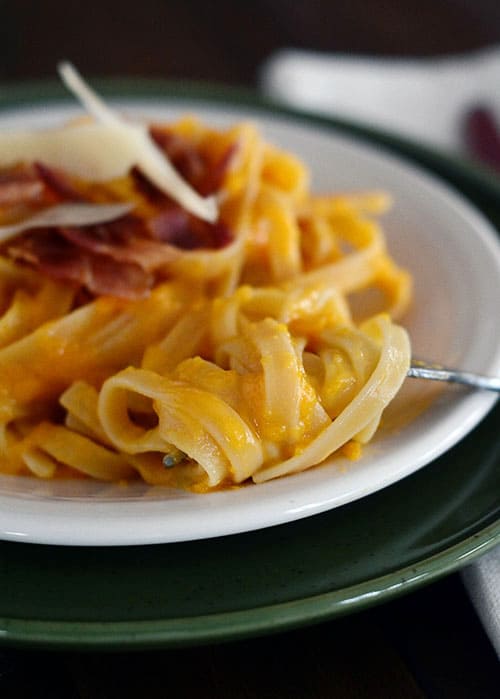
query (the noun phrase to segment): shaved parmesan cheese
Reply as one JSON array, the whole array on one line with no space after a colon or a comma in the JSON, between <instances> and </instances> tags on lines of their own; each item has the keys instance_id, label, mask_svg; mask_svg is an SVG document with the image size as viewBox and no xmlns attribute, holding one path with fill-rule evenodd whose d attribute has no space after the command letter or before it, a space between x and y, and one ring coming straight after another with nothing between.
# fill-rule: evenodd
<instances>
[{"instance_id":1,"label":"shaved parmesan cheese","mask_svg":"<svg viewBox=\"0 0 500 699\"><path fill-rule=\"evenodd\" d=\"M179 175L166 156L153 142L145 125L127 123L110 109L86 84L70 64L64 63L59 68L61 76L68 88L74 93L97 122L74 125L60 129L0 133L0 166L10 166L22 162L41 161L52 167L59 168L85 179L98 182L126 175L133 166L138 166L143 172L158 188L180 204L189 212L212 223L219 217L215 197L202 197Z\"/></svg>"},{"instance_id":2,"label":"shaved parmesan cheese","mask_svg":"<svg viewBox=\"0 0 500 699\"><path fill-rule=\"evenodd\" d=\"M23 232L34 228L66 226L83 226L99 224L114 220L128 213L135 207L131 204L100 204L66 203L47 208L23 221L10 225L0 226L0 242L3 242Z\"/></svg>"},{"instance_id":3,"label":"shaved parmesan cheese","mask_svg":"<svg viewBox=\"0 0 500 699\"><path fill-rule=\"evenodd\" d=\"M109 128L117 131L123 140L129 142L129 148L135 155L135 163L157 187L170 196L190 212L205 220L213 222L218 216L216 201L213 197L203 198L180 176L165 155L152 140L145 125L128 123L110 109L82 78L70 63L64 62L59 65L59 74L66 85L80 101L87 110L96 120Z\"/></svg>"},{"instance_id":4,"label":"shaved parmesan cheese","mask_svg":"<svg viewBox=\"0 0 500 699\"><path fill-rule=\"evenodd\" d=\"M87 123L81 125L43 131L29 131L6 133L0 132L0 166L8 167L21 162L41 161L51 167L59 168L69 173L94 182L104 181L125 175L137 160L135 149L126 135L121 130L101 124Z\"/></svg>"},{"instance_id":5,"label":"shaved parmesan cheese","mask_svg":"<svg viewBox=\"0 0 500 699\"><path fill-rule=\"evenodd\" d=\"M71 63L67 62L61 62L58 66L58 71L61 78L67 87L77 98L85 109L99 122L109 125L116 126L123 125L123 120L109 108L101 98L89 86Z\"/></svg>"}]
</instances>

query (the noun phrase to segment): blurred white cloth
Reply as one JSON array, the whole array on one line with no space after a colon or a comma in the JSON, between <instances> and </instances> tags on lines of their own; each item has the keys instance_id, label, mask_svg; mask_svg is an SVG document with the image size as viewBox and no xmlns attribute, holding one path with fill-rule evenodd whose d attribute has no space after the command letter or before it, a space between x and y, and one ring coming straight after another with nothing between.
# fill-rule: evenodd
<instances>
[{"instance_id":1,"label":"blurred white cloth","mask_svg":"<svg viewBox=\"0 0 500 699\"><path fill-rule=\"evenodd\" d=\"M468 109L482 105L487 106L500 120L500 47L494 47L473 54L430 59L395 59L356 57L345 55L332 55L293 50L280 51L269 58L261 69L261 89L274 100L296 108L327 115L351 119L357 122L389 130L433 146L456 153L463 151L463 121ZM499 657L500 653L500 545L464 569L462 576L470 597Z\"/></svg>"},{"instance_id":2,"label":"blurred white cloth","mask_svg":"<svg viewBox=\"0 0 500 699\"><path fill-rule=\"evenodd\" d=\"M474 563L465 568L462 572L462 578L478 614L500 659L500 546L497 547Z\"/></svg>"},{"instance_id":3,"label":"blurred white cloth","mask_svg":"<svg viewBox=\"0 0 500 699\"><path fill-rule=\"evenodd\" d=\"M348 118L413 137L428 144L456 151L462 150L461 132L465 111L479 104L487 105L500 119L500 46L470 54L432 59L400 59L355 57L347 55L333 55L294 50L285 50L272 55L263 66L261 73L261 88L270 96L291 106L328 115Z\"/></svg>"}]
</instances>

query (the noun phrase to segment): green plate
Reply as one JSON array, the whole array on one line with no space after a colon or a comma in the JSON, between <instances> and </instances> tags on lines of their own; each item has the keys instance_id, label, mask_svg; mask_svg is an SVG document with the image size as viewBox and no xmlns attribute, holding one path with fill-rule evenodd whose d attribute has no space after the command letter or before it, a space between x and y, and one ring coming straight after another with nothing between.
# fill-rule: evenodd
<instances>
[{"instance_id":1,"label":"green plate","mask_svg":"<svg viewBox=\"0 0 500 699\"><path fill-rule=\"evenodd\" d=\"M282 630L324 620L392 598L470 562L500 541L500 447L497 439L500 410L496 409L466 438L445 455L413 475L377 493L319 516L255 532L204 541L163 545L119 548L69 548L0 542L0 642L43 647L136 648L175 646L244 637ZM479 168L396 137L342 121L306 116L273 106L248 93L196 86L190 88L154 81L135 84L117 81L98 85L105 93L132 97L165 96L231 104L291 116L306 123L327 126L379 144L428 168L467 196L498 226L500 222L500 185L495 176ZM45 102L63 97L63 91L54 84L40 84L0 90L0 107Z\"/></svg>"}]
</instances>

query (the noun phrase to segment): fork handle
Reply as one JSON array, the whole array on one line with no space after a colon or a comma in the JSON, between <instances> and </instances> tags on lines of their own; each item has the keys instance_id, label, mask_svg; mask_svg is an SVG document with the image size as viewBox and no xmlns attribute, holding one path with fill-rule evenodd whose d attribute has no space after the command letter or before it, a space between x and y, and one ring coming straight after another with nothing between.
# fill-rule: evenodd
<instances>
[{"instance_id":1,"label":"fork handle","mask_svg":"<svg viewBox=\"0 0 500 699\"><path fill-rule=\"evenodd\" d=\"M420 360L413 359L407 374L408 377L417 378L456 383L491 391L500 392L500 377L489 377L470 372L462 371L448 368Z\"/></svg>"}]
</instances>

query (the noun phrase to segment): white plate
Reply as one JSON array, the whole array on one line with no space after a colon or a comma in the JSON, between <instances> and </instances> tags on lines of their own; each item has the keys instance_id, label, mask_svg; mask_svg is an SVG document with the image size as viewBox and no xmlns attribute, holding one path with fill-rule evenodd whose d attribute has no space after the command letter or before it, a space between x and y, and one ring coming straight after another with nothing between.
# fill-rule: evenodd
<instances>
[{"instance_id":1,"label":"white plate","mask_svg":"<svg viewBox=\"0 0 500 699\"><path fill-rule=\"evenodd\" d=\"M129 545L201 539L252 530L306 517L363 497L401 479L436 458L470 431L492 407L496 396L408 379L400 395L387 411L384 426L357 463L337 459L302 474L238 490L202 495L189 494L135 484L126 487L92 482L50 482L18 477L0 477L0 538L18 541L72 545ZM270 141L294 152L311 166L315 191L385 189L393 195L395 207L383 220L391 252L401 264L409 268L415 279L415 303L405 322L411 334L414 355L488 374L500 374L500 330L498 307L500 296L500 248L496 234L486 220L456 193L428 174L380 149L356 142L331 130L308 126L289 118L238 108L207 107L204 103L133 100L118 104L127 111L166 120L190 111L212 123L222 125L249 118L259 123ZM80 111L55 104L42 108L21 109L0 113L0 128L24 128L58 123Z\"/></svg>"}]
</instances>

